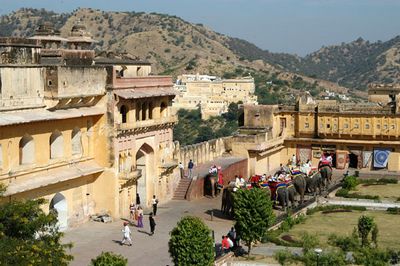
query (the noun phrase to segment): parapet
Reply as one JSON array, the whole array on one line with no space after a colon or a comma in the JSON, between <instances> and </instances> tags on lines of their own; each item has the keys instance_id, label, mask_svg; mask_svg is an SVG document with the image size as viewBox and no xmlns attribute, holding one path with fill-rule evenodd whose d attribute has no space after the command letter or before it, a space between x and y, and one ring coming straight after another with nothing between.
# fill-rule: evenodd
<instances>
[{"instance_id":1,"label":"parapet","mask_svg":"<svg viewBox=\"0 0 400 266\"><path fill-rule=\"evenodd\" d=\"M0 64L13 65L27 65L38 64L40 61L40 55L41 41L37 40L23 38L9 37L0 37Z\"/></svg>"}]
</instances>

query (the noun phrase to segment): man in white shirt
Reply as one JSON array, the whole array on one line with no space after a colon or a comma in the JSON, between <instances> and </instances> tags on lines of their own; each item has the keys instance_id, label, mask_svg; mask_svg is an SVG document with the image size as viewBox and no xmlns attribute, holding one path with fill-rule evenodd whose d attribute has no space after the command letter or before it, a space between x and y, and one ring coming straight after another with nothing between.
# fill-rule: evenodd
<instances>
[{"instance_id":1,"label":"man in white shirt","mask_svg":"<svg viewBox=\"0 0 400 266\"><path fill-rule=\"evenodd\" d=\"M295 154L293 154L291 160L292 167L296 167L297 163L296 157Z\"/></svg>"},{"instance_id":2,"label":"man in white shirt","mask_svg":"<svg viewBox=\"0 0 400 266\"><path fill-rule=\"evenodd\" d=\"M180 177L183 178L184 178L184 166L182 162L179 162L178 166L180 171Z\"/></svg>"},{"instance_id":3,"label":"man in white shirt","mask_svg":"<svg viewBox=\"0 0 400 266\"><path fill-rule=\"evenodd\" d=\"M122 230L123 234L123 240L121 241L121 245L124 245L127 241L129 246L132 246L131 233L130 229L128 225L129 223L125 221L123 224L124 225L124 229Z\"/></svg>"}]
</instances>

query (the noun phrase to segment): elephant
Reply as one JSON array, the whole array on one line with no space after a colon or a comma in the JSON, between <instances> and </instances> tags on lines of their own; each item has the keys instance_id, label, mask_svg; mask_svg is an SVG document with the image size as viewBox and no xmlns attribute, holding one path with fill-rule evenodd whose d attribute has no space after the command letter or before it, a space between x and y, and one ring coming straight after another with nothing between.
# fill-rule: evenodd
<instances>
[{"instance_id":1,"label":"elephant","mask_svg":"<svg viewBox=\"0 0 400 266\"><path fill-rule=\"evenodd\" d=\"M325 188L330 185L330 184L332 180L332 169L331 167L327 165L324 165L319 168L319 171L321 175L323 184Z\"/></svg>"},{"instance_id":2,"label":"elephant","mask_svg":"<svg viewBox=\"0 0 400 266\"><path fill-rule=\"evenodd\" d=\"M305 174L299 174L292 177L292 182L296 190L296 191L300 196L300 204L303 204L304 200L304 195L307 187L306 176Z\"/></svg>"},{"instance_id":3,"label":"elephant","mask_svg":"<svg viewBox=\"0 0 400 266\"><path fill-rule=\"evenodd\" d=\"M321 195L322 187L321 189L322 185L323 182L321 174L318 172L316 173L310 177L308 176L305 178L307 186L306 187L306 191L307 191L311 193L315 196L317 192L317 188L319 191L319 195Z\"/></svg>"},{"instance_id":4,"label":"elephant","mask_svg":"<svg viewBox=\"0 0 400 266\"><path fill-rule=\"evenodd\" d=\"M277 183L273 182L269 184L269 186L271 194L271 199L275 202L277 201L282 208L282 210L286 210L286 209L289 205L289 192L287 187L284 183L284 185L278 185Z\"/></svg>"},{"instance_id":5,"label":"elephant","mask_svg":"<svg viewBox=\"0 0 400 266\"><path fill-rule=\"evenodd\" d=\"M233 214L233 207L234 193L233 188L229 187L227 187L223 189L222 198L221 210L224 214L231 215Z\"/></svg>"},{"instance_id":6,"label":"elephant","mask_svg":"<svg viewBox=\"0 0 400 266\"><path fill-rule=\"evenodd\" d=\"M204 183L204 194L207 195L214 197L217 196L217 184L216 177L211 175L207 175L205 178Z\"/></svg>"},{"instance_id":7,"label":"elephant","mask_svg":"<svg viewBox=\"0 0 400 266\"><path fill-rule=\"evenodd\" d=\"M295 200L296 190L293 184L291 184L287 186L288 198L291 204L291 208L294 208L295 204Z\"/></svg>"}]
</instances>

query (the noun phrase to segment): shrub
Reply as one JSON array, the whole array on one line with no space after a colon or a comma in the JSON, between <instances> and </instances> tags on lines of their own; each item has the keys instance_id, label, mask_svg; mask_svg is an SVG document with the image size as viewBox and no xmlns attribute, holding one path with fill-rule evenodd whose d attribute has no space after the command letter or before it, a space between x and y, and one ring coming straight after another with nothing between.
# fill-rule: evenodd
<instances>
[{"instance_id":1,"label":"shrub","mask_svg":"<svg viewBox=\"0 0 400 266\"><path fill-rule=\"evenodd\" d=\"M176 226L170 233L171 237L169 243L169 252L173 260L175 265L213 265L214 259L214 243L211 235L211 231L199 218L188 216L181 219Z\"/></svg>"},{"instance_id":2,"label":"shrub","mask_svg":"<svg viewBox=\"0 0 400 266\"><path fill-rule=\"evenodd\" d=\"M278 261L280 265L284 265L292 261L292 255L288 249L284 250L280 250L274 254L274 258Z\"/></svg>"},{"instance_id":3,"label":"shrub","mask_svg":"<svg viewBox=\"0 0 400 266\"><path fill-rule=\"evenodd\" d=\"M307 215L311 215L317 212L324 211L329 211L341 209L344 210L351 210L362 211L366 211L366 207L362 206L352 206L334 205L326 205L324 206L320 206L310 209L308 209L306 213Z\"/></svg>"},{"instance_id":4,"label":"shrub","mask_svg":"<svg viewBox=\"0 0 400 266\"><path fill-rule=\"evenodd\" d=\"M343 188L349 190L354 190L359 183L358 179L354 176L348 176L344 178L343 184Z\"/></svg>"},{"instance_id":5,"label":"shrub","mask_svg":"<svg viewBox=\"0 0 400 266\"><path fill-rule=\"evenodd\" d=\"M329 266L333 265L338 266L342 266L347 265L345 255L343 252L332 251L324 252L320 255L318 256L312 251L305 253L302 257L298 258L306 265L317 265L317 261L319 266L320 265Z\"/></svg>"},{"instance_id":6,"label":"shrub","mask_svg":"<svg viewBox=\"0 0 400 266\"><path fill-rule=\"evenodd\" d=\"M369 241L368 240L368 236L370 232L373 228L375 224L373 217L371 217L363 215L362 217L361 215L358 221L358 228L359 236L361 237L362 245L363 246L368 246Z\"/></svg>"},{"instance_id":7,"label":"shrub","mask_svg":"<svg viewBox=\"0 0 400 266\"><path fill-rule=\"evenodd\" d=\"M364 199L375 200L379 200L380 198L379 196L375 195L363 195L356 193L350 193L344 198L349 198Z\"/></svg>"},{"instance_id":8,"label":"shrub","mask_svg":"<svg viewBox=\"0 0 400 266\"><path fill-rule=\"evenodd\" d=\"M338 190L335 194L335 196L340 197L347 197L349 193L349 190L344 188L342 188Z\"/></svg>"},{"instance_id":9,"label":"shrub","mask_svg":"<svg viewBox=\"0 0 400 266\"><path fill-rule=\"evenodd\" d=\"M167 48L163 51L166 53L170 53L171 51L171 49L169 48Z\"/></svg>"},{"instance_id":10,"label":"shrub","mask_svg":"<svg viewBox=\"0 0 400 266\"><path fill-rule=\"evenodd\" d=\"M91 260L91 266L126 266L128 262L128 260L121 255L110 252L102 252L101 254L94 259Z\"/></svg>"},{"instance_id":11,"label":"shrub","mask_svg":"<svg viewBox=\"0 0 400 266\"><path fill-rule=\"evenodd\" d=\"M396 207L392 207L394 208L388 208L387 211L388 213L393 214L400 214L400 208Z\"/></svg>"},{"instance_id":12,"label":"shrub","mask_svg":"<svg viewBox=\"0 0 400 266\"><path fill-rule=\"evenodd\" d=\"M328 243L333 246L337 246L338 247L342 250L348 252L346 251L351 251L356 250L359 246L359 242L357 234L357 232L356 230L354 235L354 233L350 236L338 236L334 234L331 234L328 239Z\"/></svg>"},{"instance_id":13,"label":"shrub","mask_svg":"<svg viewBox=\"0 0 400 266\"><path fill-rule=\"evenodd\" d=\"M370 185L377 184L397 184L398 182L398 180L394 178L383 178L379 179L363 179L359 180L359 183L364 184L372 184Z\"/></svg>"},{"instance_id":14,"label":"shrub","mask_svg":"<svg viewBox=\"0 0 400 266\"><path fill-rule=\"evenodd\" d=\"M311 250L317 246L319 245L319 241L317 237L314 235L309 234L306 232L304 232L302 236L302 244L303 252L304 254Z\"/></svg>"},{"instance_id":15,"label":"shrub","mask_svg":"<svg viewBox=\"0 0 400 266\"><path fill-rule=\"evenodd\" d=\"M387 265L391 258L391 254L387 251L384 251L379 249L367 247L365 247L360 249L356 252L353 252L353 257L355 261L355 264L359 265L376 266L381 266Z\"/></svg>"}]
</instances>

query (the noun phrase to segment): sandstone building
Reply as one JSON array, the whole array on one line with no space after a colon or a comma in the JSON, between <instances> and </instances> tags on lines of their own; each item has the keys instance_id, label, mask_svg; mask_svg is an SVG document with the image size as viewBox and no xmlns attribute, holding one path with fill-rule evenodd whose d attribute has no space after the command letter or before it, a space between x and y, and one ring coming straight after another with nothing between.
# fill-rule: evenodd
<instances>
[{"instance_id":1,"label":"sandstone building","mask_svg":"<svg viewBox=\"0 0 400 266\"><path fill-rule=\"evenodd\" d=\"M310 159L315 167L323 154L330 154L333 158L333 165L338 169L352 168L356 169L400 171L400 115L397 102L390 102L389 106L371 102L360 104L349 103L345 104L339 104L335 101L315 101L307 94L299 98L297 104L292 106L280 106L276 105L262 106L253 106L245 105L243 111L244 122L239 135L234 137L233 146L234 153L249 158L249 164L250 174L271 172L278 169L280 163L288 163L294 153L299 162L305 162ZM391 98L397 99L398 91L384 86L379 90L370 89L370 94L375 95L379 94L387 96L379 98L387 98L390 90Z\"/></svg>"},{"instance_id":2,"label":"sandstone building","mask_svg":"<svg viewBox=\"0 0 400 266\"><path fill-rule=\"evenodd\" d=\"M180 92L174 100L173 107L175 112L180 109L195 109L200 108L203 120L213 116L218 116L228 111L228 107L230 103L236 103L241 102L245 104L257 105L257 96L254 95L255 90L254 79L251 77L232 79L221 79L214 76L202 75L196 74L198 75L185 75L179 76L174 87Z\"/></svg>"},{"instance_id":3,"label":"sandstone building","mask_svg":"<svg viewBox=\"0 0 400 266\"><path fill-rule=\"evenodd\" d=\"M42 197L48 200L45 210L56 209L61 230L88 220L90 215L101 212L110 212L115 218L126 214L137 193L141 195L143 207L148 207L153 193L162 201L171 198L178 179L173 159L172 127L175 121L171 115L172 99L175 95L171 77L148 76L152 68L148 63L106 58L95 59L94 51L89 48L94 41L81 25L74 26L68 38L61 38L48 23L40 27L37 34L31 38L0 38L0 181L8 187L2 201Z\"/></svg>"}]
</instances>

